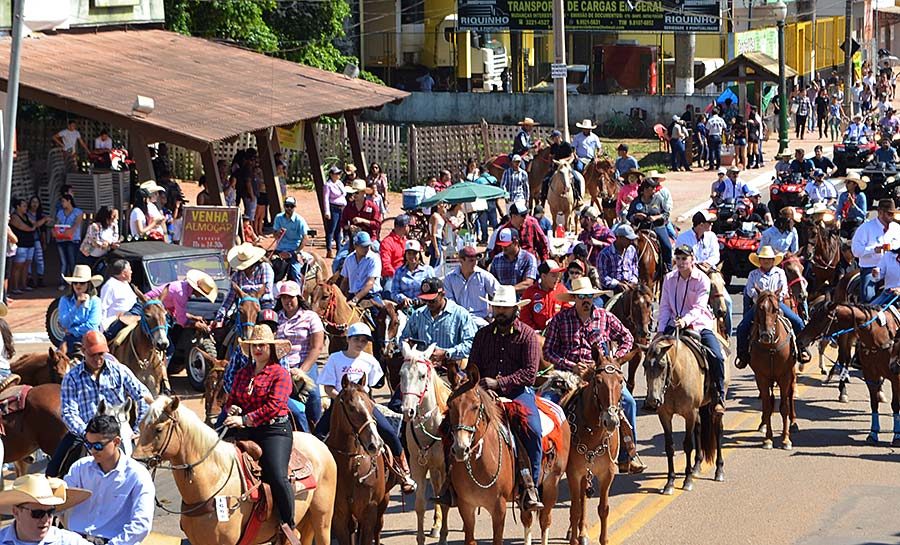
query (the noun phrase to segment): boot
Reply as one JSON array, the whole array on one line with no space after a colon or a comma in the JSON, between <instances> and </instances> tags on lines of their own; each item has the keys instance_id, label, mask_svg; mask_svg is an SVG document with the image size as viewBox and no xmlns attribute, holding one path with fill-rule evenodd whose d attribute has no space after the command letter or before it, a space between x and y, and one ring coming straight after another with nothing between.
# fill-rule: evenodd
<instances>
[{"instance_id":1,"label":"boot","mask_svg":"<svg viewBox=\"0 0 900 545\"><path fill-rule=\"evenodd\" d=\"M522 490L521 499L521 507L523 511L537 511L543 509L543 505L540 499L531 474L530 469L524 468L520 472Z\"/></svg>"},{"instance_id":2,"label":"boot","mask_svg":"<svg viewBox=\"0 0 900 545\"><path fill-rule=\"evenodd\" d=\"M714 413L719 416L723 416L725 412L725 396L724 392L718 392L718 399L715 404L713 408Z\"/></svg>"},{"instance_id":3,"label":"boot","mask_svg":"<svg viewBox=\"0 0 900 545\"><path fill-rule=\"evenodd\" d=\"M811 355L808 350L808 349L804 347L800 349L800 351L799 360L801 364L805 364L811 361Z\"/></svg>"},{"instance_id":4,"label":"boot","mask_svg":"<svg viewBox=\"0 0 900 545\"><path fill-rule=\"evenodd\" d=\"M417 488L417 483L411 478L410 471L406 457L405 452L396 458L397 462L397 472L401 479L401 492L405 495L414 494Z\"/></svg>"},{"instance_id":5,"label":"boot","mask_svg":"<svg viewBox=\"0 0 900 545\"><path fill-rule=\"evenodd\" d=\"M642 473L646 470L647 466L641 462L636 459L632 459L627 462L620 462L618 465L618 470L620 474L634 475Z\"/></svg>"},{"instance_id":6,"label":"boot","mask_svg":"<svg viewBox=\"0 0 900 545\"><path fill-rule=\"evenodd\" d=\"M448 478L443 483L441 489L438 493L438 496L433 500L438 504L450 508L457 507L457 499L451 483L449 479L449 470L447 473Z\"/></svg>"}]
</instances>

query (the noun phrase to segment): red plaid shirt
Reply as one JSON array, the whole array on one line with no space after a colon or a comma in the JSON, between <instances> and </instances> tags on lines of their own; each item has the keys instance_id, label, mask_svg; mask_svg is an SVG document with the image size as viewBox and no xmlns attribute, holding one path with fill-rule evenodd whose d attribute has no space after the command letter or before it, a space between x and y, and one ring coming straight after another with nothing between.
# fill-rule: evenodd
<instances>
[{"instance_id":1,"label":"red plaid shirt","mask_svg":"<svg viewBox=\"0 0 900 545\"><path fill-rule=\"evenodd\" d=\"M609 341L616 341L614 356L618 357L627 353L633 346L633 336L615 316L602 309L594 308L588 322L581 322L574 307L559 312L550 322L546 331L546 338L543 351L544 358L553 363L556 368L569 371L576 363L592 362L592 346L598 344L609 344ZM612 347L606 347L612 351Z\"/></svg>"},{"instance_id":2,"label":"red plaid shirt","mask_svg":"<svg viewBox=\"0 0 900 545\"><path fill-rule=\"evenodd\" d=\"M539 262L549 259L550 255L549 250L549 242L537 219L530 215L526 217L522 227L518 229L520 240L520 248L527 250L535 256ZM498 254L503 249L499 246L495 245L492 252L492 256ZM505 228L515 228L508 222L497 229L499 230Z\"/></svg>"},{"instance_id":3,"label":"red plaid shirt","mask_svg":"<svg viewBox=\"0 0 900 545\"><path fill-rule=\"evenodd\" d=\"M288 401L293 385L291 377L287 369L276 363L264 367L262 371L254 376L255 366L251 364L238 371L233 383L226 406L236 405L242 408L244 417L248 426L255 427L267 424L271 419L289 415Z\"/></svg>"},{"instance_id":4,"label":"red plaid shirt","mask_svg":"<svg viewBox=\"0 0 900 545\"><path fill-rule=\"evenodd\" d=\"M507 328L491 325L481 328L475 336L469 358L469 365L474 364L479 370L482 377L497 378L501 392L505 395L516 396L525 386L533 386L540 361L540 346L538 336L534 330L517 319Z\"/></svg>"},{"instance_id":5,"label":"red plaid shirt","mask_svg":"<svg viewBox=\"0 0 900 545\"><path fill-rule=\"evenodd\" d=\"M364 202L362 210L357 209L355 202L349 202L344 208L339 222L341 229L346 229L351 223L354 218L359 217L370 221L371 223L365 226L361 226L361 229L369 233L373 241L380 239L380 232L382 219L379 207L372 201L367 198Z\"/></svg>"}]
</instances>

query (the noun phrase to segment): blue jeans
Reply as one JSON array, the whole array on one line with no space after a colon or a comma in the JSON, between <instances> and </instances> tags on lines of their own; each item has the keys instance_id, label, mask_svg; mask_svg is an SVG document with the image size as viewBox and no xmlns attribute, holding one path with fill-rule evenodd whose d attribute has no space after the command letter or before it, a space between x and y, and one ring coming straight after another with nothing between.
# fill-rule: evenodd
<instances>
[{"instance_id":1,"label":"blue jeans","mask_svg":"<svg viewBox=\"0 0 900 545\"><path fill-rule=\"evenodd\" d=\"M875 284L878 282L872 276L873 267L859 267L859 273L860 303L869 303L875 298L876 292Z\"/></svg>"},{"instance_id":2,"label":"blue jeans","mask_svg":"<svg viewBox=\"0 0 900 545\"><path fill-rule=\"evenodd\" d=\"M61 478L65 475L60 475L60 470L67 455L78 439L74 434L68 431L60 441L50 460L46 469L46 475L49 477L57 477Z\"/></svg>"},{"instance_id":3,"label":"blue jeans","mask_svg":"<svg viewBox=\"0 0 900 545\"><path fill-rule=\"evenodd\" d=\"M721 165L721 150L722 140L721 135L708 135L709 159L709 168L713 168L718 169Z\"/></svg>"},{"instance_id":4,"label":"blue jeans","mask_svg":"<svg viewBox=\"0 0 900 545\"><path fill-rule=\"evenodd\" d=\"M689 168L686 158L685 147L684 141L677 139L670 140L671 150L671 162L672 170L676 172L680 167Z\"/></svg>"},{"instance_id":5,"label":"blue jeans","mask_svg":"<svg viewBox=\"0 0 900 545\"><path fill-rule=\"evenodd\" d=\"M744 309L746 309L742 320L736 329L737 351L739 357L743 356L745 357L749 356L749 335L755 313L755 309L752 302L745 295L744 302ZM802 319L785 304L780 302L780 308L782 312L789 321L796 337L805 328Z\"/></svg>"},{"instance_id":6,"label":"blue jeans","mask_svg":"<svg viewBox=\"0 0 900 545\"><path fill-rule=\"evenodd\" d=\"M540 415L535 399L535 393L532 387L526 387L520 392L506 392L507 396L522 404L527 412L526 424L528 429L523 431L517 437L521 445L526 451L530 463L532 476L535 484L539 483L540 469L542 457L542 439Z\"/></svg>"},{"instance_id":7,"label":"blue jeans","mask_svg":"<svg viewBox=\"0 0 900 545\"><path fill-rule=\"evenodd\" d=\"M393 281L393 276L389 277L381 277L382 290L381 295L382 299L389 300L391 299L391 292Z\"/></svg>"},{"instance_id":8,"label":"blue jeans","mask_svg":"<svg viewBox=\"0 0 900 545\"><path fill-rule=\"evenodd\" d=\"M308 433L310 432L309 422L307 421L305 405L301 402L291 397L288 400L288 407L291 414L292 420L296 425L299 430Z\"/></svg>"},{"instance_id":9,"label":"blue jeans","mask_svg":"<svg viewBox=\"0 0 900 545\"><path fill-rule=\"evenodd\" d=\"M476 228L479 240L482 242L487 242L489 235L488 225L493 229L496 229L498 225L496 200L491 200L487 202L487 210L480 212L477 219Z\"/></svg>"},{"instance_id":10,"label":"blue jeans","mask_svg":"<svg viewBox=\"0 0 900 545\"><path fill-rule=\"evenodd\" d=\"M661 258L665 272L670 272L672 265L672 260L673 252L672 241L669 235L669 230L667 225L662 225L664 226L653 227L653 231L656 233L660 248Z\"/></svg>"},{"instance_id":11,"label":"blue jeans","mask_svg":"<svg viewBox=\"0 0 900 545\"><path fill-rule=\"evenodd\" d=\"M341 244L341 232L338 226L343 209L343 207L329 205L330 218L327 220L325 237L326 249L329 253L332 249L332 243L339 248Z\"/></svg>"},{"instance_id":12,"label":"blue jeans","mask_svg":"<svg viewBox=\"0 0 900 545\"><path fill-rule=\"evenodd\" d=\"M733 322L733 300L731 294L726 290L724 297L726 305L726 314L724 318L724 325L726 333L726 337L732 334Z\"/></svg>"},{"instance_id":13,"label":"blue jeans","mask_svg":"<svg viewBox=\"0 0 900 545\"><path fill-rule=\"evenodd\" d=\"M75 335L69 334L67 333L64 337L62 342L60 346L60 350L65 347L67 354L71 355L75 353L75 343L81 344L82 338Z\"/></svg>"},{"instance_id":14,"label":"blue jeans","mask_svg":"<svg viewBox=\"0 0 900 545\"><path fill-rule=\"evenodd\" d=\"M71 276L76 262L76 257L80 243L80 241L57 241L57 247L60 258L60 276ZM60 284L65 284L61 277Z\"/></svg>"},{"instance_id":15,"label":"blue jeans","mask_svg":"<svg viewBox=\"0 0 900 545\"><path fill-rule=\"evenodd\" d=\"M883 307L892 301L892 306L896 305L899 298L893 294L885 290L872 300L871 304L879 307Z\"/></svg>"},{"instance_id":16,"label":"blue jeans","mask_svg":"<svg viewBox=\"0 0 900 545\"><path fill-rule=\"evenodd\" d=\"M636 421L637 407L635 399L623 382L622 389L621 404L624 413L632 429L632 438L636 445L637 441L636 428ZM624 445L620 443L618 462L623 463L629 461L629 454L628 450Z\"/></svg>"},{"instance_id":17,"label":"blue jeans","mask_svg":"<svg viewBox=\"0 0 900 545\"><path fill-rule=\"evenodd\" d=\"M403 452L398 432L393 427L387 419L379 410L375 409L373 415L378 433L381 438L395 457L399 458ZM323 441L330 431L331 421L331 413L332 409L338 401L332 399L332 403L322 416L315 428L314 435Z\"/></svg>"},{"instance_id":18,"label":"blue jeans","mask_svg":"<svg viewBox=\"0 0 900 545\"><path fill-rule=\"evenodd\" d=\"M708 349L712 354L707 355L707 362L710 368L711 376L717 392L719 396L719 400L724 404L725 398L725 365L723 356L721 350L721 346L714 332L709 329L704 329L699 332L702 345ZM665 329L665 334L673 334L675 330L674 326L670 326ZM740 339L740 333L738 333L738 339Z\"/></svg>"},{"instance_id":19,"label":"blue jeans","mask_svg":"<svg viewBox=\"0 0 900 545\"><path fill-rule=\"evenodd\" d=\"M442 250L440 246L440 241L437 245L433 244L429 244L429 250L430 260L429 265L434 268L434 267L438 267L441 262L442 256Z\"/></svg>"}]
</instances>

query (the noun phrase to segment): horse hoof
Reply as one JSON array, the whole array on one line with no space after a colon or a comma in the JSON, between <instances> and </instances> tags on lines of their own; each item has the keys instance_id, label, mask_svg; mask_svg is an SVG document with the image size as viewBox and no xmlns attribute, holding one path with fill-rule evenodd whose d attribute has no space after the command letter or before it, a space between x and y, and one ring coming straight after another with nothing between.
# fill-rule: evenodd
<instances>
[{"instance_id":1,"label":"horse hoof","mask_svg":"<svg viewBox=\"0 0 900 545\"><path fill-rule=\"evenodd\" d=\"M793 449L792 444L793 443L789 441L785 441L782 448L785 450L789 451Z\"/></svg>"},{"instance_id":2,"label":"horse hoof","mask_svg":"<svg viewBox=\"0 0 900 545\"><path fill-rule=\"evenodd\" d=\"M870 433L870 434L867 435L866 439L866 443L872 445L878 445L878 441L877 436Z\"/></svg>"},{"instance_id":3,"label":"horse hoof","mask_svg":"<svg viewBox=\"0 0 900 545\"><path fill-rule=\"evenodd\" d=\"M674 493L674 485L668 484L667 484L661 492L661 494L666 495L673 495Z\"/></svg>"},{"instance_id":4,"label":"horse hoof","mask_svg":"<svg viewBox=\"0 0 900 545\"><path fill-rule=\"evenodd\" d=\"M825 376L829 375L828 374L828 371L823 367L820 367L820 375Z\"/></svg>"},{"instance_id":5,"label":"horse hoof","mask_svg":"<svg viewBox=\"0 0 900 545\"><path fill-rule=\"evenodd\" d=\"M720 469L717 469L715 473L714 480L717 482L725 482L724 471Z\"/></svg>"},{"instance_id":6,"label":"horse hoof","mask_svg":"<svg viewBox=\"0 0 900 545\"><path fill-rule=\"evenodd\" d=\"M440 527L433 527L431 531L430 537L433 538L438 538L440 535Z\"/></svg>"},{"instance_id":7,"label":"horse hoof","mask_svg":"<svg viewBox=\"0 0 900 545\"><path fill-rule=\"evenodd\" d=\"M682 490L685 491L691 491L694 489L694 485L692 481L688 481L686 480L683 484Z\"/></svg>"},{"instance_id":8,"label":"horse hoof","mask_svg":"<svg viewBox=\"0 0 900 545\"><path fill-rule=\"evenodd\" d=\"M849 396L846 394L841 394L839 397L839 402L842 403L849 403Z\"/></svg>"},{"instance_id":9,"label":"horse hoof","mask_svg":"<svg viewBox=\"0 0 900 545\"><path fill-rule=\"evenodd\" d=\"M765 440L762 446L763 449L767 450L771 450L773 447L773 443L772 441L767 439L768 440Z\"/></svg>"},{"instance_id":10,"label":"horse hoof","mask_svg":"<svg viewBox=\"0 0 900 545\"><path fill-rule=\"evenodd\" d=\"M798 432L799 431L799 427L797 423L798 422L792 422L789 427L790 431L794 432Z\"/></svg>"},{"instance_id":11,"label":"horse hoof","mask_svg":"<svg viewBox=\"0 0 900 545\"><path fill-rule=\"evenodd\" d=\"M581 536L580 540L580 545L589 545L589 541L587 536Z\"/></svg>"}]
</instances>

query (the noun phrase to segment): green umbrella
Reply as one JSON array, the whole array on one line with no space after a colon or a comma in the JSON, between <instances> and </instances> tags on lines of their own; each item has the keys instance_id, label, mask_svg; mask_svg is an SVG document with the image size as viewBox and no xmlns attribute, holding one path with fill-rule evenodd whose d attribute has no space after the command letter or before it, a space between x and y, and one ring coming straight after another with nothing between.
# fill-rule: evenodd
<instances>
[{"instance_id":1,"label":"green umbrella","mask_svg":"<svg viewBox=\"0 0 900 545\"><path fill-rule=\"evenodd\" d=\"M459 182L429 198L422 201L419 205L420 208L427 208L432 207L441 202L446 202L450 204L455 204L473 202L478 199L491 200L508 197L508 193L504 190L498 187L486 184L480 184L472 182Z\"/></svg>"}]
</instances>

